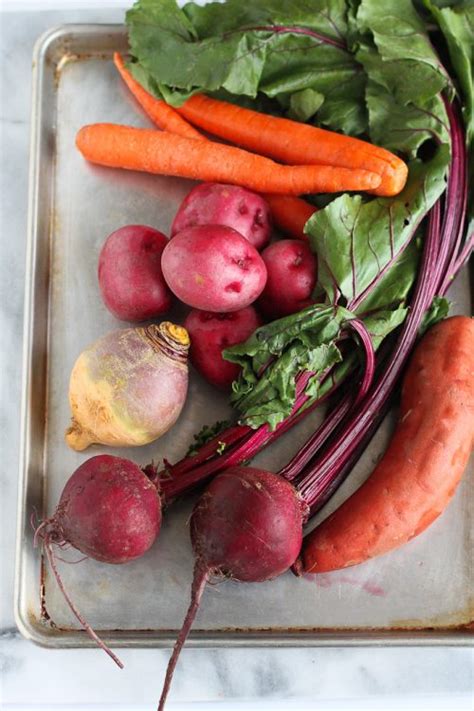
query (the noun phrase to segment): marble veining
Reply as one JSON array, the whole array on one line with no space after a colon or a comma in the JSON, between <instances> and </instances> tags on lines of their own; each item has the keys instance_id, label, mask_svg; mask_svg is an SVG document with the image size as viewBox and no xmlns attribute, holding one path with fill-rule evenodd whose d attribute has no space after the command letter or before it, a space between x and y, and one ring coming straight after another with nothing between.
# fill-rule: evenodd
<instances>
[{"instance_id":1,"label":"marble veining","mask_svg":"<svg viewBox=\"0 0 474 711\"><path fill-rule=\"evenodd\" d=\"M1 440L0 499L1 504L0 647L1 698L3 703L48 708L73 702L87 706L113 704L115 708L153 708L168 656L167 650L120 650L127 669L121 672L96 650L44 650L23 639L14 626L12 603L21 379L20 360L22 333L28 163L31 56L34 41L47 28L65 22L121 22L122 10L90 10L0 14L0 58L1 74L0 129L2 168L0 179L0 436ZM325 648L321 649L185 649L175 679L171 701L182 702L211 702L247 701L245 708L298 708L300 703L309 709L331 701L353 698L357 704L390 697L417 699L420 705L448 694L468 701L473 688L473 651L468 649L364 649Z\"/></svg>"}]
</instances>

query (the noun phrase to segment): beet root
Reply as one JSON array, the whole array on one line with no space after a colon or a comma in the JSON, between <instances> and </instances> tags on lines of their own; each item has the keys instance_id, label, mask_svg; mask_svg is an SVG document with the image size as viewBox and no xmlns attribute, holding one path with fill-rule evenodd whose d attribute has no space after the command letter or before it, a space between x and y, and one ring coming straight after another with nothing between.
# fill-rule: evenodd
<instances>
[{"instance_id":1,"label":"beet root","mask_svg":"<svg viewBox=\"0 0 474 711\"><path fill-rule=\"evenodd\" d=\"M87 460L72 475L65 486L55 513L48 526L49 533L60 532L62 539L92 559L113 564L122 564L140 557L151 547L159 532L161 524L161 505L159 496L156 488L137 465L126 459L109 455L98 455Z\"/></svg>"},{"instance_id":2,"label":"beet root","mask_svg":"<svg viewBox=\"0 0 474 711\"><path fill-rule=\"evenodd\" d=\"M296 560L302 545L302 528L307 514L306 507L292 485L280 476L261 469L236 466L226 470L213 479L197 502L191 518L191 539L196 558L190 605L169 662L158 711L163 709L180 652L188 635L196 614L208 579L215 574L244 582L261 582L275 578L290 568Z\"/></svg>"},{"instance_id":3,"label":"beet root","mask_svg":"<svg viewBox=\"0 0 474 711\"><path fill-rule=\"evenodd\" d=\"M119 666L123 666L120 661L91 628L68 596L57 568L52 544L63 548L67 543L94 560L115 564L121 564L134 560L148 551L158 535L161 524L161 501L156 487L136 464L126 459L108 455L98 455L87 460L73 473L64 488L55 512L52 517L42 522L35 532L35 545L39 537L58 584L72 612L93 640L111 656Z\"/></svg>"},{"instance_id":4,"label":"beet root","mask_svg":"<svg viewBox=\"0 0 474 711\"><path fill-rule=\"evenodd\" d=\"M243 582L262 582L276 577L289 569L296 559L302 544L302 506L292 485L282 478L268 471L247 467L233 467L223 472L211 482L197 503L191 519L191 536L193 548L197 558L213 573L219 573Z\"/></svg>"}]
</instances>

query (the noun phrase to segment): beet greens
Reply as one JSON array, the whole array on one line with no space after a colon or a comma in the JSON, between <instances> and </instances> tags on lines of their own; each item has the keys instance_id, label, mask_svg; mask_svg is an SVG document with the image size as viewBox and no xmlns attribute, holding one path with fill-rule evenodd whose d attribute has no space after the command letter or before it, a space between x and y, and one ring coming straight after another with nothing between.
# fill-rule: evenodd
<instances>
[{"instance_id":1,"label":"beet greens","mask_svg":"<svg viewBox=\"0 0 474 711\"><path fill-rule=\"evenodd\" d=\"M331 200L309 220L305 228L318 261L318 296L325 302L258 329L246 343L228 350L225 357L242 367L242 375L233 387L232 401L239 414L239 423L223 429L190 456L166 468L162 492L168 500L229 466L247 461L323 402L333 402L324 423L282 472L291 480L303 477L321 465L317 497L320 506L351 466L378 423L419 332L449 312L444 293L472 250L472 237L463 235L467 198L467 161L464 131L458 109L453 106L456 79L464 94L464 119L471 138L473 97L466 57L470 54L469 25L447 8L438 9L427 0L424 17L406 0L389 8L386 2L324 3L311 10L311 3L291 5L275 0L270 7L262 0L253 3L251 12L235 0L202 8L190 4L181 10L168 2L154 31L165 40L159 47L144 41L146 9L139 1L127 16L135 72L141 81L159 85L165 99L176 106L195 91L234 93L234 101L259 108L264 95L276 113L313 110L315 123L358 135L367 132L373 142L408 157L409 181L400 196L372 199L347 194ZM361 371L359 351L347 347L347 323L355 316L370 335L378 364L374 383L361 406L367 414L357 420L354 400ZM452 80L439 58L432 41L439 43L439 33L429 37L425 28L430 12L446 38L450 59L456 74ZM173 68L158 60L171 41L187 56L197 52L201 62ZM334 467L341 432L353 431L354 443ZM332 71L343 62L348 82L328 78L321 67ZM285 78L270 82L288 48ZM303 56L311 65L305 77L297 74ZM210 77L205 66L215 66L218 56L226 61ZM182 25L183 32L170 38L168 29ZM426 262L428 244L432 244L435 260ZM394 18L394 26L386 26L387 9ZM245 61L237 48L245 38ZM288 76L299 76L298 83L288 83ZM344 398L337 394L344 383ZM256 73L253 61L262 65Z\"/></svg>"}]
</instances>

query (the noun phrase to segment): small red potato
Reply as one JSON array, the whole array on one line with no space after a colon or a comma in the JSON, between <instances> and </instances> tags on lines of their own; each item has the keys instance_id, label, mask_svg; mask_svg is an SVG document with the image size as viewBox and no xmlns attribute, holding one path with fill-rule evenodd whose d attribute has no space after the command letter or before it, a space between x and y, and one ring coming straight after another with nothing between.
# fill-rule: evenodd
<instances>
[{"instance_id":1,"label":"small red potato","mask_svg":"<svg viewBox=\"0 0 474 711\"><path fill-rule=\"evenodd\" d=\"M190 356L191 362L199 373L210 383L220 388L228 388L238 376L241 367L222 358L222 350L243 342L261 325L261 320L252 305L240 310L228 313L214 313L193 309L187 317L184 325L190 336L191 341Z\"/></svg>"},{"instance_id":2,"label":"small red potato","mask_svg":"<svg viewBox=\"0 0 474 711\"><path fill-rule=\"evenodd\" d=\"M269 242L271 231L271 222L269 206L261 196L244 188L238 186L214 183L202 183L193 188L182 203L174 220L171 230L172 237L179 232L191 226L216 224L225 225L236 230L258 250L262 249Z\"/></svg>"},{"instance_id":3,"label":"small red potato","mask_svg":"<svg viewBox=\"0 0 474 711\"><path fill-rule=\"evenodd\" d=\"M256 300L264 288L267 277L266 267L261 257L253 246L235 230L221 225L188 227L170 240L164 250L162 257L162 269L164 277L171 291L182 301L192 307L207 311L227 313L244 308Z\"/></svg>"},{"instance_id":4,"label":"small red potato","mask_svg":"<svg viewBox=\"0 0 474 711\"><path fill-rule=\"evenodd\" d=\"M127 225L113 232L107 239L100 252L98 270L99 285L104 303L116 318L126 321L137 322L153 318L167 311L171 307L172 295L166 284L161 271L161 255L168 241L165 235L150 227L142 225Z\"/></svg>"},{"instance_id":5,"label":"small red potato","mask_svg":"<svg viewBox=\"0 0 474 711\"><path fill-rule=\"evenodd\" d=\"M258 303L258 307L266 317L273 319L279 318L300 311L314 302L311 296L316 283L317 271L317 262L307 243L300 240L285 239L274 243L269 246L262 252L261 256L267 267L267 281Z\"/></svg>"}]
</instances>

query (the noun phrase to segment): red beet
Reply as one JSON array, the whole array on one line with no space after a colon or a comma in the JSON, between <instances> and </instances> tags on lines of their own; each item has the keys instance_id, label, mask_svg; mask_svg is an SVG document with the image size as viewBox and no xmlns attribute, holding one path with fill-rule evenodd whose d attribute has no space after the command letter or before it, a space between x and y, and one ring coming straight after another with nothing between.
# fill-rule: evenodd
<instances>
[{"instance_id":1,"label":"red beet","mask_svg":"<svg viewBox=\"0 0 474 711\"><path fill-rule=\"evenodd\" d=\"M194 366L209 383L221 388L228 388L240 373L240 366L225 360L222 356L222 350L245 341L261 324L261 320L252 305L240 310L228 313L214 313L195 309L190 312L185 321L184 325L190 336L191 341L190 356L191 361Z\"/></svg>"},{"instance_id":2,"label":"red beet","mask_svg":"<svg viewBox=\"0 0 474 711\"><path fill-rule=\"evenodd\" d=\"M196 559L190 606L170 659L158 711L163 709L179 654L193 623L206 583L211 575L225 576L243 582L261 582L275 578L290 568L298 556L302 542L302 528L306 514L305 507L293 486L278 475L259 469L247 467L232 467L217 476L208 486L196 504L191 519L191 537Z\"/></svg>"},{"instance_id":3,"label":"red beet","mask_svg":"<svg viewBox=\"0 0 474 711\"><path fill-rule=\"evenodd\" d=\"M191 540L199 565L205 568L209 574L221 574L243 582L260 582L274 578L288 570L297 558L302 541L303 505L299 499L293 486L280 476L264 470L248 467L232 467L218 475L208 486L195 506L191 520Z\"/></svg>"},{"instance_id":4,"label":"red beet","mask_svg":"<svg viewBox=\"0 0 474 711\"><path fill-rule=\"evenodd\" d=\"M221 224L230 227L238 232L258 250L263 248L269 242L271 231L270 209L266 201L259 195L239 186L213 183L202 183L193 188L184 200L177 213L171 229L171 237L188 227L199 225Z\"/></svg>"},{"instance_id":5,"label":"red beet","mask_svg":"<svg viewBox=\"0 0 474 711\"><path fill-rule=\"evenodd\" d=\"M41 537L45 551L59 585L71 610L92 638L121 666L121 662L105 645L83 618L66 593L56 565L52 544L62 546L69 544L86 555L96 560L114 564L126 563L139 557L148 551L158 535L161 524L161 502L156 487L136 464L126 459L108 455L98 455L87 460L74 472L64 487L58 506L53 516L40 524L35 535L35 541Z\"/></svg>"},{"instance_id":6,"label":"red beet","mask_svg":"<svg viewBox=\"0 0 474 711\"><path fill-rule=\"evenodd\" d=\"M171 307L172 295L166 284L161 269L161 255L168 241L165 235L150 227L142 225L127 225L113 232L107 239L100 252L98 270L99 285L105 305L118 319L135 322L151 319L167 311Z\"/></svg>"},{"instance_id":7,"label":"red beet","mask_svg":"<svg viewBox=\"0 0 474 711\"><path fill-rule=\"evenodd\" d=\"M160 500L156 488L137 465L126 459L108 455L98 455L87 460L74 472L64 487L56 512L48 525L49 535L57 528L65 541L91 558L113 564L125 563L141 556L150 548L159 532L161 523L161 511Z\"/></svg>"},{"instance_id":8,"label":"red beet","mask_svg":"<svg viewBox=\"0 0 474 711\"><path fill-rule=\"evenodd\" d=\"M267 267L267 281L264 289L258 301L258 306L265 316L275 319L300 311L313 303L311 296L316 283L317 269L317 262L308 245L304 241L287 239L273 243L262 252L261 256Z\"/></svg>"}]
</instances>

